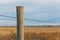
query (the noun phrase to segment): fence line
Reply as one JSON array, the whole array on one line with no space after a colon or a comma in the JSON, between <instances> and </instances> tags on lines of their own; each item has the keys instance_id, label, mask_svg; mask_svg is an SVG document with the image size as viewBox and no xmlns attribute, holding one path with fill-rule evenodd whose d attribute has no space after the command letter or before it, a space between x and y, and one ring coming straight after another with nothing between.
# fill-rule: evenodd
<instances>
[{"instance_id":1,"label":"fence line","mask_svg":"<svg viewBox=\"0 0 60 40\"><path fill-rule=\"evenodd\" d=\"M25 20L30 21L38 22L49 23L54 23L54 22L42 21L42 20L30 19L31 18L27 19L29 18L24 18ZM4 17L13 18L18 18L16 17L4 15L0 15L0 16Z\"/></svg>"}]
</instances>

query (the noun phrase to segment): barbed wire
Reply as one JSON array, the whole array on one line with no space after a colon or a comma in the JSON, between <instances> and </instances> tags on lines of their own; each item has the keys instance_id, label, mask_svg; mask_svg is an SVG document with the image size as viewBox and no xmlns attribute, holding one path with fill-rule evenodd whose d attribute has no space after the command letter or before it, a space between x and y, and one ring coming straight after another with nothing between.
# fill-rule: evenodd
<instances>
[{"instance_id":1,"label":"barbed wire","mask_svg":"<svg viewBox=\"0 0 60 40\"><path fill-rule=\"evenodd\" d=\"M55 22L51 22L39 20L34 19L24 18L24 20L30 21L39 22L49 23L53 23ZM4 15L0 15L0 16L5 17L12 18L16 18L18 17L8 16Z\"/></svg>"},{"instance_id":2,"label":"barbed wire","mask_svg":"<svg viewBox=\"0 0 60 40\"><path fill-rule=\"evenodd\" d=\"M44 21L40 20L32 19L25 18L25 20L30 21L38 22L49 23L55 23L53 22Z\"/></svg>"},{"instance_id":3,"label":"barbed wire","mask_svg":"<svg viewBox=\"0 0 60 40\"><path fill-rule=\"evenodd\" d=\"M8 16L4 15L0 15L0 16L5 17L12 18L16 18L18 17Z\"/></svg>"}]
</instances>

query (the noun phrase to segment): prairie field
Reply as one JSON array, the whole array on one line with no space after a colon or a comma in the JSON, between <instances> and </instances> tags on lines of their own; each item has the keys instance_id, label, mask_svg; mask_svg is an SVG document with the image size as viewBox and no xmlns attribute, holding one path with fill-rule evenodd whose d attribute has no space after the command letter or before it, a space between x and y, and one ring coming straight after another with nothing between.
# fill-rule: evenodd
<instances>
[{"instance_id":1,"label":"prairie field","mask_svg":"<svg viewBox=\"0 0 60 40\"><path fill-rule=\"evenodd\" d=\"M24 27L24 40L60 40L60 27ZM0 27L0 40L17 40L17 34L16 27Z\"/></svg>"},{"instance_id":2,"label":"prairie field","mask_svg":"<svg viewBox=\"0 0 60 40\"><path fill-rule=\"evenodd\" d=\"M16 40L17 38L17 36L16 33L17 35L16 31L16 27L0 27L0 40Z\"/></svg>"},{"instance_id":3,"label":"prairie field","mask_svg":"<svg viewBox=\"0 0 60 40\"><path fill-rule=\"evenodd\" d=\"M43 27L25 27L24 30L24 40L60 40L60 27L45 27L47 28Z\"/></svg>"}]
</instances>

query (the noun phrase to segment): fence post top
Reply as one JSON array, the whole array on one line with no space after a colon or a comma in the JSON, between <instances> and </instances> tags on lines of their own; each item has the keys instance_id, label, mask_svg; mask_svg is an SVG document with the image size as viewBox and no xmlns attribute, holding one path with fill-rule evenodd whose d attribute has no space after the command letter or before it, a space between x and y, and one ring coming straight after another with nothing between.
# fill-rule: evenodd
<instances>
[{"instance_id":1,"label":"fence post top","mask_svg":"<svg viewBox=\"0 0 60 40\"><path fill-rule=\"evenodd\" d=\"M16 6L16 8L25 8L22 6Z\"/></svg>"}]
</instances>

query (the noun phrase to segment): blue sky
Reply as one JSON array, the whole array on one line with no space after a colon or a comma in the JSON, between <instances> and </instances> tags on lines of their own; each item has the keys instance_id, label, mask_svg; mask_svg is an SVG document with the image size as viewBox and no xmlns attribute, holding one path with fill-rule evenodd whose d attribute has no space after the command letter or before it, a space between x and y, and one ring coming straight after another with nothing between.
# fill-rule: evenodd
<instances>
[{"instance_id":1,"label":"blue sky","mask_svg":"<svg viewBox=\"0 0 60 40\"><path fill-rule=\"evenodd\" d=\"M52 23L40 22L30 21L24 20L24 25L60 25L60 0L0 0L0 15L5 15L12 16L16 17L16 6L24 6L24 18L27 18L36 20L40 20L50 22ZM8 25L6 26L10 25L8 26L16 25L16 19L15 18L11 18L3 17L0 16L0 25L5 25L3 26Z\"/></svg>"}]
</instances>

